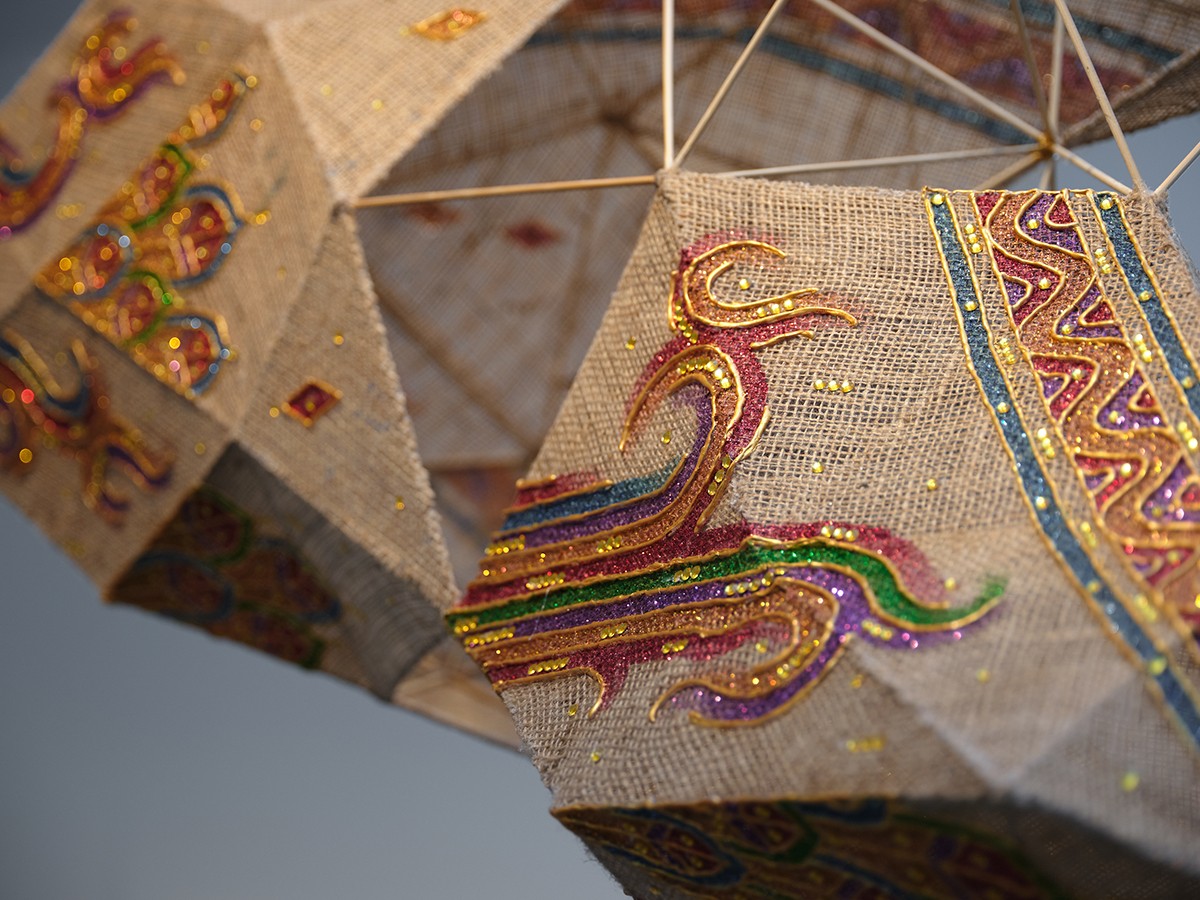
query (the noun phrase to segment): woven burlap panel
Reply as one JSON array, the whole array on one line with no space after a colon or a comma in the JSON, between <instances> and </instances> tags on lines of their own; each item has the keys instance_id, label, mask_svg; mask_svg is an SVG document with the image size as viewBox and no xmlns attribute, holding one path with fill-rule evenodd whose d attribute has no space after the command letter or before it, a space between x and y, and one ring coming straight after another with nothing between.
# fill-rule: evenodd
<instances>
[{"instance_id":1,"label":"woven burlap panel","mask_svg":"<svg viewBox=\"0 0 1200 900\"><path fill-rule=\"evenodd\" d=\"M414 422L428 466L526 465L559 406L634 241L650 191L629 188L600 194L568 193L365 211L360 215L364 244L385 307L396 320L397 351L411 361L406 377ZM376 193L420 191L469 185L629 175L661 165L659 10L652 5L587 2L570 3L488 79L467 95L382 178ZM689 170L723 171L1030 143L1027 136L850 30L811 3L788 4L736 82L687 161ZM896 39L1040 129L1043 119L1021 75L1027 64L1009 5L979 0L943 0L925 3L845 3ZM1176 83L1200 43L1200 24L1193 13L1170 3L1073 3L1107 89L1138 126L1190 109L1195 93ZM704 0L677 4L675 94L676 145L680 147L737 59L769 4ZM925 183L980 184L1020 157L1012 155L812 173L806 181L916 188ZM1091 140L1108 134L1086 81L1068 52L1061 118L1063 131ZM1053 13L1043 5L1026 12L1038 66L1051 70ZM1135 92L1140 103L1120 103Z\"/></svg>"},{"instance_id":2,"label":"woven burlap panel","mask_svg":"<svg viewBox=\"0 0 1200 900\"><path fill-rule=\"evenodd\" d=\"M400 380L353 220L344 209L557 6L551 3L500 2L474 25L446 20L444 7L426 2L317 4L91 3L79 12L3 107L4 139L24 154L12 167L34 176L48 171L57 120L55 87L97 65L91 80L115 108L89 115L61 179L0 244L0 265L9 290L0 296L0 318L8 330L5 362L17 367L5 413L24 420L20 406L41 360L67 391L77 384L68 356L72 341L83 341L98 367L95 391L144 460L145 490L125 478L127 446L111 453L95 441L107 420L84 410L74 430L94 443L88 457L33 422L31 447L5 446L5 489L116 600L126 600L361 684L373 692L511 742L500 704L483 685L469 683L463 666L439 663L447 648L434 611L455 593L429 484L409 424ZM227 199L222 238L201 251L198 277L170 273L171 312L215 324L229 350L202 387L143 360L139 346L186 352L149 329L111 343L106 300L74 299L93 287L90 274L56 286L78 239L108 227L133 236L135 259L107 287L147 266L162 280L152 244L208 221L188 204L212 193ZM124 212L105 205L172 173L173 163L145 164L176 147L190 169L173 184L161 210ZM94 460L107 458L110 494L129 494L130 508L101 521L80 499ZM398 688L406 672L431 650L418 687ZM462 30L459 39L442 39L446 27Z\"/></svg>"},{"instance_id":3,"label":"woven burlap panel","mask_svg":"<svg viewBox=\"0 0 1200 900\"><path fill-rule=\"evenodd\" d=\"M1060 888L1073 895L1169 896L1196 877L1200 757L1186 723L1197 686L1194 642L1174 612L1145 601L1117 546L1101 539L1087 549L1101 577L1163 656L1140 659L1093 595L1101 585L1081 584L1037 523L1047 499L1026 495L995 418L1013 409L988 407L957 317L981 310L992 330L992 353L1009 334L1011 395L1032 443L1053 432L1037 382L1005 317L1005 300L968 196L912 192L791 185L672 173L664 177L633 257L583 367L529 477L619 482L663 470L691 448L698 414L688 404L667 402L618 450L627 411L656 353L672 339L667 306L681 255L744 239L765 242L787 255L773 262L742 256L711 280L714 296L750 307L811 287L793 301L843 309L858 322L820 315L805 323L813 335L782 338L752 351L764 368L766 398L770 413L759 443L739 460L707 530L745 519L751 534L776 535L807 523L833 525L807 539L823 546L862 547L870 528L882 528L903 543L871 551L904 567L924 558L924 574L904 576L918 603L967 608L992 587L999 597L976 621L905 633L901 647L854 633L814 686L771 714L715 726L678 707L661 698L701 675L720 680L774 657L778 635L697 657L681 651L696 635L619 667L624 684L609 678L603 705L589 716L605 674L587 678L567 646L583 624L564 625L559 649L528 656L530 680L501 690L562 817L639 896L721 892L678 875L691 864L650 848L686 832L725 851L751 843L731 803L781 804L795 803L892 798L889 816L951 823L1020 861L1040 897ZM485 626L488 592L532 547L512 529L481 564L486 573L449 618L480 662L504 649L539 613ZM1125 209L1185 337L1200 307L1191 271L1150 198L1133 197ZM1042 457L1059 509L1072 528L1092 520L1094 506L1065 451ZM955 208L961 251L981 293L955 301L930 211ZM1116 266L1100 275L1116 317L1141 338L1143 313ZM1168 422L1192 422L1158 355L1144 367ZM1105 247L1094 194L1065 194L1088 247ZM619 657L639 618L601 619L621 626L595 639L615 641L601 668ZM547 582L541 616L555 609L555 592L574 586L569 565L564 589ZM752 875L769 855L758 846L740 859ZM660 572L664 563L636 563L658 545L631 555L635 571ZM1183 705L1165 703L1161 678L1173 679ZM610 543L587 553L625 553ZM662 538L667 553L685 537Z\"/></svg>"}]
</instances>

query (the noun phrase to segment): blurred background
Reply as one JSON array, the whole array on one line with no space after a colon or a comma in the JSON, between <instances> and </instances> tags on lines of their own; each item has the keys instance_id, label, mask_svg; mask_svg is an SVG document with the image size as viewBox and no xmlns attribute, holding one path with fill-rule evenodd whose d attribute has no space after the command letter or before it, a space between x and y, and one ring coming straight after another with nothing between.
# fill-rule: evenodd
<instances>
[{"instance_id":1,"label":"blurred background","mask_svg":"<svg viewBox=\"0 0 1200 900\"><path fill-rule=\"evenodd\" d=\"M7 502L0 502L0 896L32 900L85 897L97 900L308 898L548 898L564 895L581 900L620 896L620 889L546 812L550 800L531 765L521 757L372 699L364 692L127 607L104 607L83 575ZM6 93L75 9L75 0L6 1L0 37L0 92ZM1150 185L1157 184L1200 136L1200 117L1194 116L1132 136L1131 143ZM1171 192L1172 219L1194 259L1200 250L1200 163ZM1102 144L1083 154L1119 177L1125 177L1114 148ZM1098 186L1065 164L1059 169L1062 182L1080 187Z\"/></svg>"}]
</instances>

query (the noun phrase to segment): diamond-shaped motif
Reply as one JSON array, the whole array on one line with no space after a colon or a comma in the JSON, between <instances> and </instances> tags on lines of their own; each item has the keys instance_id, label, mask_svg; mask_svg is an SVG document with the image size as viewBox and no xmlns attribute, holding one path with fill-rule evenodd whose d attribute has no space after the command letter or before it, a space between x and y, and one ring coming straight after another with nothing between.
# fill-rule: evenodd
<instances>
[{"instance_id":1,"label":"diamond-shaped motif","mask_svg":"<svg viewBox=\"0 0 1200 900\"><path fill-rule=\"evenodd\" d=\"M307 427L311 427L314 422L337 404L343 396L339 390L323 382L310 380L292 395L285 403L284 410Z\"/></svg>"}]
</instances>

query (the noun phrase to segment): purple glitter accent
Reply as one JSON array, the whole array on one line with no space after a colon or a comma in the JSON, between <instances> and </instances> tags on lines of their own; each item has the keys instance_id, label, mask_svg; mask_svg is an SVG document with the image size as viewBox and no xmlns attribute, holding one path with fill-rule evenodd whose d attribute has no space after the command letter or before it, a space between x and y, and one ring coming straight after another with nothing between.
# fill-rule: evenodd
<instances>
[{"instance_id":1,"label":"purple glitter accent","mask_svg":"<svg viewBox=\"0 0 1200 900\"><path fill-rule=\"evenodd\" d=\"M1098 414L1098 424L1103 428L1124 431L1146 427L1157 427L1163 424L1159 415L1137 410L1130 405L1145 383L1140 372L1136 371L1113 398ZM1112 412L1116 414L1115 421L1111 416Z\"/></svg>"},{"instance_id":2,"label":"purple glitter accent","mask_svg":"<svg viewBox=\"0 0 1200 900\"><path fill-rule=\"evenodd\" d=\"M1190 508L1182 502L1183 498L1179 496L1187 480L1195 474L1187 458L1181 458L1165 482L1143 503L1142 512L1150 521L1185 522L1192 523L1200 522L1200 509ZM1150 511L1155 507L1165 511L1162 516L1154 517Z\"/></svg>"},{"instance_id":3,"label":"purple glitter accent","mask_svg":"<svg viewBox=\"0 0 1200 900\"><path fill-rule=\"evenodd\" d=\"M933 632L910 633L890 626L892 633L887 640L862 629L862 624L873 612L861 585L847 574L834 570L806 566L786 568L784 576L819 588L831 595L838 602L838 612L831 634L817 653L806 661L801 672L766 696L742 699L700 686L688 685L670 699L671 705L696 712L708 719L722 721L758 719L773 712L824 675L840 647L854 635L873 644L895 648L917 649L920 644L936 643ZM953 633L935 635L947 641L956 639Z\"/></svg>"},{"instance_id":4,"label":"purple glitter accent","mask_svg":"<svg viewBox=\"0 0 1200 900\"><path fill-rule=\"evenodd\" d=\"M1053 397L1062 389L1066 382L1066 377L1038 372L1036 373L1040 378L1044 397L1048 399Z\"/></svg>"},{"instance_id":5,"label":"purple glitter accent","mask_svg":"<svg viewBox=\"0 0 1200 900\"><path fill-rule=\"evenodd\" d=\"M1085 485L1089 493L1094 495L1106 481L1108 477L1107 473L1100 474L1084 473L1084 479Z\"/></svg>"},{"instance_id":6,"label":"purple glitter accent","mask_svg":"<svg viewBox=\"0 0 1200 900\"><path fill-rule=\"evenodd\" d=\"M1042 193L1022 216L1018 224L1019 231L1028 238L1076 253L1083 253L1082 243L1074 225L1053 225L1045 218L1059 195L1050 193ZM1031 219L1037 219L1040 223L1038 229L1030 230L1025 227L1025 222Z\"/></svg>"},{"instance_id":7,"label":"purple glitter accent","mask_svg":"<svg viewBox=\"0 0 1200 900\"><path fill-rule=\"evenodd\" d=\"M1026 297L1026 286L1024 283L1014 280L1005 279L1004 286L1009 300L1010 306L1016 307Z\"/></svg>"},{"instance_id":8,"label":"purple glitter accent","mask_svg":"<svg viewBox=\"0 0 1200 900\"><path fill-rule=\"evenodd\" d=\"M1090 288L1059 322L1055 330L1059 335L1090 339L1105 337L1119 338L1123 336L1120 327L1114 323L1092 324L1080 321L1084 311L1090 309L1101 297L1099 284L1093 284ZM1069 326L1070 334L1066 330Z\"/></svg>"}]
</instances>

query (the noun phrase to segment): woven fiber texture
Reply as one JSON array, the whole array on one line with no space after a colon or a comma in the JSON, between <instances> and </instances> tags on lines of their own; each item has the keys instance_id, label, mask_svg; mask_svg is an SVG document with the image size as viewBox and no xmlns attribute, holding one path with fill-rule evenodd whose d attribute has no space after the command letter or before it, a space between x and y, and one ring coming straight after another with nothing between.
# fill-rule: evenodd
<instances>
[{"instance_id":1,"label":"woven fiber texture","mask_svg":"<svg viewBox=\"0 0 1200 900\"><path fill-rule=\"evenodd\" d=\"M1188 378L1168 365L1198 306L1190 270L1150 198L1087 193L969 194L775 184L691 174L666 174L620 288L555 425L466 598L448 619L504 696L565 820L573 810L729 801L902 799L1024 806L1128 846L1134 855L1194 868L1198 766L1195 643L1190 624L1190 518L1162 496L1168 471L1190 471ZM1154 547L1104 488L1114 479L1178 526L1157 526ZM1055 344L1030 312L1041 303L1065 304L1056 321L1075 360L1059 373ZM1183 333L1151 329L1157 302L1174 311ZM1087 876L1055 871L1054 879L1086 896ZM1095 383L1086 377L1097 353L1116 354ZM1106 385L1128 365L1125 388Z\"/></svg>"},{"instance_id":2,"label":"woven fiber texture","mask_svg":"<svg viewBox=\"0 0 1200 900\"><path fill-rule=\"evenodd\" d=\"M0 264L8 290L0 294L4 488L111 595L363 685L379 695L434 709L438 702L398 688L407 671L440 640L435 610L451 602L455 589L427 475L418 455L394 358L353 219L341 202L361 193L556 6L503 3L456 37L428 3L389 4L384 10L358 3L248 4L177 2L145 6L96 2L83 8L3 107L5 192L0 200ZM493 738L512 742L511 731L496 731L498 700L461 677L425 682L469 728L474 708Z\"/></svg>"}]
</instances>

